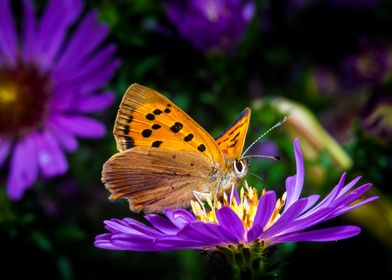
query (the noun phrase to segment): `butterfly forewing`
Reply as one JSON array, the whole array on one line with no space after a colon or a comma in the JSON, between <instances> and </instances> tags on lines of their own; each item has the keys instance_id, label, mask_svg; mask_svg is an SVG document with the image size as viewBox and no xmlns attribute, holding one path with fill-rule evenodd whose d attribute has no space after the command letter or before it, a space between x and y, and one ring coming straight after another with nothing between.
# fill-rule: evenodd
<instances>
[{"instance_id":1,"label":"butterfly forewing","mask_svg":"<svg viewBox=\"0 0 392 280\"><path fill-rule=\"evenodd\" d=\"M119 151L124 151L136 147L158 148L173 151L187 151L197 153L207 158L211 162L223 165L224 161L222 153L212 137L199 125L195 121L168 99L159 93L149 88L136 84L132 84L128 89L121 102L114 129L114 133L117 143L117 147Z\"/></svg>"},{"instance_id":2,"label":"butterfly forewing","mask_svg":"<svg viewBox=\"0 0 392 280\"><path fill-rule=\"evenodd\" d=\"M228 128L215 140L219 148L225 157L233 159L238 159L241 157L250 121L251 111L248 107L242 111L242 112L238 118L234 121L232 125Z\"/></svg>"},{"instance_id":3,"label":"butterfly forewing","mask_svg":"<svg viewBox=\"0 0 392 280\"><path fill-rule=\"evenodd\" d=\"M152 148L136 147L135 148L116 154L105 163L103 169L103 180L107 188L112 193L109 199L125 198L129 200L131 210L138 212L142 209L147 212L152 212L161 211L167 208L174 208L188 206L190 201L193 197L193 191L204 192L209 192L210 182L210 176L212 172L212 167L206 158L201 156L197 153L184 151L180 153L173 151Z\"/></svg>"}]
</instances>

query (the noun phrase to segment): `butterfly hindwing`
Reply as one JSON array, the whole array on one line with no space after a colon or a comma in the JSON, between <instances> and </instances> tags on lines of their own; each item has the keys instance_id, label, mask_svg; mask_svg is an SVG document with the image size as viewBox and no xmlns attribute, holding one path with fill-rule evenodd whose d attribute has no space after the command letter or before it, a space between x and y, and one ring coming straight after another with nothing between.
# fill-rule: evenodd
<instances>
[{"instance_id":1,"label":"butterfly hindwing","mask_svg":"<svg viewBox=\"0 0 392 280\"><path fill-rule=\"evenodd\" d=\"M251 113L251 108L247 108L242 111L240 115L229 128L226 129L220 136L216 138L216 142L224 156L225 157L233 159L237 159L241 158L242 153L249 125Z\"/></svg>"},{"instance_id":2,"label":"butterfly hindwing","mask_svg":"<svg viewBox=\"0 0 392 280\"><path fill-rule=\"evenodd\" d=\"M156 91L138 84L133 84L128 89L122 100L115 124L114 133L117 143L117 147L119 151L124 151L136 147L160 148L165 150L176 151L187 151L196 153L208 158L210 162L223 164L224 161L222 153L212 137L199 125L195 121L168 99Z\"/></svg>"},{"instance_id":3,"label":"butterfly hindwing","mask_svg":"<svg viewBox=\"0 0 392 280\"><path fill-rule=\"evenodd\" d=\"M160 211L166 208L175 208L187 206L193 197L193 191L208 192L209 190L210 175L212 167L206 158L194 152L178 152L152 148L137 147L118 153L111 158L104 164L102 175L106 188L112 193L110 199L124 198L128 199L131 210L137 212L141 210L148 212Z\"/></svg>"}]
</instances>

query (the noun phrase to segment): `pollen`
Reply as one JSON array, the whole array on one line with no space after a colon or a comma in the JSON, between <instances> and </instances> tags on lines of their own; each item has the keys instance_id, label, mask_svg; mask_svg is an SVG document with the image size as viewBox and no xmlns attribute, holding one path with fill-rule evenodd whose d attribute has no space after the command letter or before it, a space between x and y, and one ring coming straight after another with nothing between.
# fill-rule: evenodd
<instances>
[{"instance_id":1,"label":"pollen","mask_svg":"<svg viewBox=\"0 0 392 280\"><path fill-rule=\"evenodd\" d=\"M216 211L225 206L230 207L237 215L241 220L246 231L252 228L255 217L257 212L259 200L266 192L264 188L261 192L260 197L257 189L248 186L246 180L243 187L239 191L239 199L234 198L231 200L225 192L221 199L213 201L211 198L207 198L205 203L191 201L191 208L197 219L203 222L207 222L216 224L220 224L216 215ZM278 199L276 203L275 208L268 222L264 228L265 230L272 226L279 218L285 204L286 196L285 192L282 197L283 198Z\"/></svg>"}]
</instances>

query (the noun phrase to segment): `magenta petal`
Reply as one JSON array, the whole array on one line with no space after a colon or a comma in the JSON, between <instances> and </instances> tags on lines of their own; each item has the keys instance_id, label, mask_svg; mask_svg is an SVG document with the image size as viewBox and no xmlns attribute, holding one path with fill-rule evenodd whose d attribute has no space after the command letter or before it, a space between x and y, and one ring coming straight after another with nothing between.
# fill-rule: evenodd
<instances>
[{"instance_id":1,"label":"magenta petal","mask_svg":"<svg viewBox=\"0 0 392 280\"><path fill-rule=\"evenodd\" d=\"M280 231L285 230L285 227L286 229L289 223L290 223L297 218L300 213L302 213L304 208L305 208L308 203L308 199L303 198L293 203L291 207L286 210L272 226L265 231L261 236L262 239L268 239L279 233Z\"/></svg>"},{"instance_id":2,"label":"magenta petal","mask_svg":"<svg viewBox=\"0 0 392 280\"><path fill-rule=\"evenodd\" d=\"M23 46L22 55L25 61L30 62L31 58L32 58L33 54L34 47L32 47L34 42L35 37L35 33L36 23L35 14L31 0L23 0L23 38Z\"/></svg>"},{"instance_id":3,"label":"magenta petal","mask_svg":"<svg viewBox=\"0 0 392 280\"><path fill-rule=\"evenodd\" d=\"M296 233L283 236L277 239L274 243L291 242L316 241L318 242L335 241L348 238L356 235L360 233L360 228L356 226L342 226L338 227L328 228L306 232Z\"/></svg>"},{"instance_id":4,"label":"magenta petal","mask_svg":"<svg viewBox=\"0 0 392 280\"><path fill-rule=\"evenodd\" d=\"M57 125L52 123L48 123L48 128L50 132L62 146L66 151L71 152L75 152L78 147L78 142L74 135L71 133L63 129L60 129Z\"/></svg>"},{"instance_id":5,"label":"magenta petal","mask_svg":"<svg viewBox=\"0 0 392 280\"><path fill-rule=\"evenodd\" d=\"M0 58L1 56L1 52L10 65L16 65L17 42L16 31L10 4L9 0L0 0L0 35L1 33L0 40Z\"/></svg>"},{"instance_id":6,"label":"magenta petal","mask_svg":"<svg viewBox=\"0 0 392 280\"><path fill-rule=\"evenodd\" d=\"M248 231L247 238L248 242L250 242L254 240L259 237L262 233L265 226L269 220L275 208L276 202L276 196L275 192L271 191L269 191L264 194L260 199L257 210L254 220L252 228Z\"/></svg>"},{"instance_id":7,"label":"magenta petal","mask_svg":"<svg viewBox=\"0 0 392 280\"><path fill-rule=\"evenodd\" d=\"M170 234L174 234L178 232L179 230L171 221L156 214L150 214L145 216L146 220L148 220L152 225L154 227L163 233Z\"/></svg>"},{"instance_id":8,"label":"magenta petal","mask_svg":"<svg viewBox=\"0 0 392 280\"><path fill-rule=\"evenodd\" d=\"M102 110L108 107L113 103L115 98L113 93L111 92L105 92L100 94L91 96L87 96L83 98L78 101L76 107L79 112L93 112Z\"/></svg>"},{"instance_id":9,"label":"magenta petal","mask_svg":"<svg viewBox=\"0 0 392 280\"><path fill-rule=\"evenodd\" d=\"M288 211L286 210L296 201L297 201L301 194L304 181L304 165L303 158L301 152L298 138L297 137L294 141L294 148L296 163L297 173L295 177L295 182L294 187L291 187L287 189L287 196L286 203L284 211Z\"/></svg>"},{"instance_id":10,"label":"magenta petal","mask_svg":"<svg viewBox=\"0 0 392 280\"><path fill-rule=\"evenodd\" d=\"M216 215L220 226L229 232L232 236L236 238L238 242L243 241L244 239L244 234L245 230L241 220L240 219L234 211L230 208L226 206L218 210L217 209Z\"/></svg>"},{"instance_id":11,"label":"magenta petal","mask_svg":"<svg viewBox=\"0 0 392 280\"><path fill-rule=\"evenodd\" d=\"M59 62L58 66L62 68L63 67L72 67L80 61L100 44L106 37L109 30L107 26L99 23L98 20L98 16L97 12L90 12L83 20L77 29L74 34L62 55ZM80 48L81 45L84 48Z\"/></svg>"},{"instance_id":12,"label":"magenta petal","mask_svg":"<svg viewBox=\"0 0 392 280\"><path fill-rule=\"evenodd\" d=\"M38 172L38 167L37 160L36 149L33 137L29 136L31 137L27 137L16 144L14 152L11 160L10 171L7 183L7 192L10 199L17 200L21 198L25 190L32 185L37 178Z\"/></svg>"},{"instance_id":13,"label":"magenta petal","mask_svg":"<svg viewBox=\"0 0 392 280\"><path fill-rule=\"evenodd\" d=\"M36 139L36 144L38 148L38 159L39 165L45 177L49 177L58 175L62 174L66 172L68 168L68 164L63 152L62 152L54 138L48 131L45 131L41 134L37 134Z\"/></svg>"},{"instance_id":14,"label":"magenta petal","mask_svg":"<svg viewBox=\"0 0 392 280\"><path fill-rule=\"evenodd\" d=\"M8 140L0 138L0 168L4 163L8 156L11 148L11 142Z\"/></svg>"},{"instance_id":15,"label":"magenta petal","mask_svg":"<svg viewBox=\"0 0 392 280\"><path fill-rule=\"evenodd\" d=\"M86 138L97 138L101 137L105 134L106 130L103 124L92 118L83 116L58 116L53 119L57 125L78 136Z\"/></svg>"}]
</instances>

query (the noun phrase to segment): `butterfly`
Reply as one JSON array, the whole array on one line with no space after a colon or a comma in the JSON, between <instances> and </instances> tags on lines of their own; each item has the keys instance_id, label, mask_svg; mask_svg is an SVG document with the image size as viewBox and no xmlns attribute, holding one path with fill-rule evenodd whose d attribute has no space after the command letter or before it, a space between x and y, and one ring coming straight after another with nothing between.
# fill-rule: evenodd
<instances>
[{"instance_id":1,"label":"butterfly","mask_svg":"<svg viewBox=\"0 0 392 280\"><path fill-rule=\"evenodd\" d=\"M250 108L245 108L231 126L215 139L190 117L166 97L154 90L138 84L132 84L127 90L120 104L113 131L119 153L115 154L103 165L102 180L107 188L111 193L109 199L113 200L121 198L127 199L131 210L135 212L160 212L167 208L179 208L188 206L195 195L212 194L218 197L236 186L248 172L248 160L241 157L250 120L251 112Z\"/></svg>"}]
</instances>

